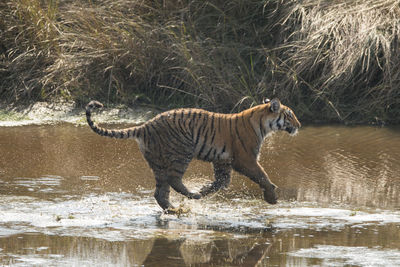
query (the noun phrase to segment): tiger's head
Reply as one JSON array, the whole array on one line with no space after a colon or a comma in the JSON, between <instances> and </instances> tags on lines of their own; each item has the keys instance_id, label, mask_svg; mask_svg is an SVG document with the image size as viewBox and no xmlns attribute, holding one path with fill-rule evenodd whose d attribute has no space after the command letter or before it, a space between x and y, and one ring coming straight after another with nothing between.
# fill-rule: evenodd
<instances>
[{"instance_id":1,"label":"tiger's head","mask_svg":"<svg viewBox=\"0 0 400 267\"><path fill-rule=\"evenodd\" d=\"M293 111L288 107L282 104L279 100L275 98L271 100L266 98L263 102L267 105L267 107L272 115L273 115L273 119L269 126L273 130L280 130L287 131L291 135L296 135L301 125Z\"/></svg>"}]
</instances>

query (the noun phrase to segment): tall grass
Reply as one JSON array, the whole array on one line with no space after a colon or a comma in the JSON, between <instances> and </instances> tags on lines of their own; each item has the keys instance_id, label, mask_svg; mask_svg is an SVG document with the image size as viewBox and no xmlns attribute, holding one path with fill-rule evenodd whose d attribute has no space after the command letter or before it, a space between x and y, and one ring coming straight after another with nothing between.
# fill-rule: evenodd
<instances>
[{"instance_id":1,"label":"tall grass","mask_svg":"<svg viewBox=\"0 0 400 267\"><path fill-rule=\"evenodd\" d=\"M400 1L321 1L320 5L313 1L305 1L300 5L294 6L282 22L285 25L292 25L293 29L288 41L290 48L282 51L281 62L277 67L294 76L283 86L297 90L307 90L311 98L307 105L311 112L320 109L322 114L331 118L336 118L342 121L363 120L398 120L399 111L400 61L399 55L400 19ZM299 96L304 97L303 92Z\"/></svg>"},{"instance_id":2,"label":"tall grass","mask_svg":"<svg viewBox=\"0 0 400 267\"><path fill-rule=\"evenodd\" d=\"M305 0L290 1L274 0L216 0L212 1L196 0L181 1L139 0L60 1L52 0L8 0L0 4L0 75L0 96L11 101L30 100L49 100L60 97L84 103L93 98L112 103L121 102L129 104L139 102L152 103L166 107L197 106L219 111L237 111L255 104L264 96L276 96L296 110L302 120L357 122L400 122L400 70L399 66L400 0L357 1Z\"/></svg>"}]
</instances>

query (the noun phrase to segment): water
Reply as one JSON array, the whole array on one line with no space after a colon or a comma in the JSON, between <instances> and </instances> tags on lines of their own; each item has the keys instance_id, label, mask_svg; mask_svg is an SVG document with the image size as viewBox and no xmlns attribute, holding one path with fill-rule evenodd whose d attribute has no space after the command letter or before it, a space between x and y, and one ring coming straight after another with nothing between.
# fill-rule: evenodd
<instances>
[{"instance_id":1,"label":"water","mask_svg":"<svg viewBox=\"0 0 400 267\"><path fill-rule=\"evenodd\" d=\"M260 160L273 182L280 187L278 204L273 206L263 202L259 188L246 178L234 173L229 189L200 200L189 200L172 193L172 203L191 209L189 213L181 216L163 215L153 197L155 183L151 172L139 151L136 142L129 140L114 140L97 136L87 127L64 124L60 125L0 127L0 265L26 266L181 266L187 265L248 266L400 266L400 128L322 126L316 127L303 127L297 136L291 137L284 133L275 134L264 143ZM185 175L184 181L190 189L199 190L203 184L212 179L212 169L208 163L193 161Z\"/></svg>"}]
</instances>

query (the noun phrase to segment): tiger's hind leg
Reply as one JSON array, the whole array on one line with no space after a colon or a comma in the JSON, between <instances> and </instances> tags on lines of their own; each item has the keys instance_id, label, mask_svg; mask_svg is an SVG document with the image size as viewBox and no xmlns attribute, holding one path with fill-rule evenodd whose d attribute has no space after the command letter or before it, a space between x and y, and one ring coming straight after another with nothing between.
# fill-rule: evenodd
<instances>
[{"instance_id":1,"label":"tiger's hind leg","mask_svg":"<svg viewBox=\"0 0 400 267\"><path fill-rule=\"evenodd\" d=\"M225 188L229 186L231 175L232 167L230 163L221 163L215 162L213 163L214 171L215 181L202 187L200 191L201 196L205 196L211 193L213 193L221 189L221 188Z\"/></svg>"},{"instance_id":2,"label":"tiger's hind leg","mask_svg":"<svg viewBox=\"0 0 400 267\"><path fill-rule=\"evenodd\" d=\"M169 201L170 190L170 186L167 181L165 171L162 169L156 168L153 163L150 167L152 168L152 169L155 176L156 183L156 187L154 195L155 198L160 207L164 210L172 209L174 208Z\"/></svg>"},{"instance_id":3,"label":"tiger's hind leg","mask_svg":"<svg viewBox=\"0 0 400 267\"><path fill-rule=\"evenodd\" d=\"M182 175L170 174L168 177L168 184L177 192L189 198L190 199L200 199L202 194L190 192L186 186L182 183Z\"/></svg>"},{"instance_id":4,"label":"tiger's hind leg","mask_svg":"<svg viewBox=\"0 0 400 267\"><path fill-rule=\"evenodd\" d=\"M186 170L189 163L191 159L190 157L185 157L187 158L182 158L176 159L170 164L167 170L167 180L169 185L177 192L189 198L190 199L200 199L201 195L198 193L194 193L189 191L187 187L182 183L182 179L183 175Z\"/></svg>"},{"instance_id":5,"label":"tiger's hind leg","mask_svg":"<svg viewBox=\"0 0 400 267\"><path fill-rule=\"evenodd\" d=\"M169 202L170 186L168 182L165 178L165 176L157 176L156 174L156 189L154 195L159 206L163 209L166 214L177 214L178 216L183 213L186 213L190 210L185 210L181 207L176 208Z\"/></svg>"},{"instance_id":6,"label":"tiger's hind leg","mask_svg":"<svg viewBox=\"0 0 400 267\"><path fill-rule=\"evenodd\" d=\"M165 178L156 175L156 189L154 195L159 206L163 209L166 214L177 214L178 216L182 214L187 213L191 210L189 209L184 209L183 206L176 208L169 202L170 186L167 180L162 180Z\"/></svg>"},{"instance_id":7,"label":"tiger's hind leg","mask_svg":"<svg viewBox=\"0 0 400 267\"><path fill-rule=\"evenodd\" d=\"M155 198L160 207L164 210L173 209L174 207L170 204L169 200L170 188L169 184L165 181L162 181L159 177L158 179L156 175L156 189L154 195Z\"/></svg>"}]
</instances>

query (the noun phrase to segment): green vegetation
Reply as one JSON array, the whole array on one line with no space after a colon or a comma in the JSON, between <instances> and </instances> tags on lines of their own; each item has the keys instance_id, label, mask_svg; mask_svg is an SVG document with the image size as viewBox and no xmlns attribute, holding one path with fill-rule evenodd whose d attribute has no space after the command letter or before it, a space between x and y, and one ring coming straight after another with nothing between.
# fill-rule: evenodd
<instances>
[{"instance_id":1,"label":"green vegetation","mask_svg":"<svg viewBox=\"0 0 400 267\"><path fill-rule=\"evenodd\" d=\"M5 0L0 3L0 97L9 101L50 100L61 97L74 100L83 104L94 98L105 102L131 104L135 102L153 103L168 108L180 106L196 106L223 112L237 111L260 102L263 96L278 97L286 104L294 108L301 120L320 121L400 123L400 0L295 0L291 1L273 0L178 0L161 1L157 0Z\"/></svg>"},{"instance_id":2,"label":"green vegetation","mask_svg":"<svg viewBox=\"0 0 400 267\"><path fill-rule=\"evenodd\" d=\"M28 118L18 113L12 111L0 110L0 121L16 121L27 120Z\"/></svg>"}]
</instances>

